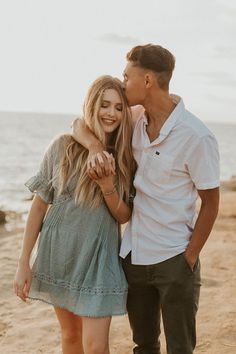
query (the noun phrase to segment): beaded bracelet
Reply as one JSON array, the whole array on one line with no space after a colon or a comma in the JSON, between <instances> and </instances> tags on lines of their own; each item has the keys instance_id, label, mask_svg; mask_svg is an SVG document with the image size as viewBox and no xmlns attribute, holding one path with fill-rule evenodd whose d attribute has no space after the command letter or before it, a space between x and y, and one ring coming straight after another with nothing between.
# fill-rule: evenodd
<instances>
[{"instance_id":1,"label":"beaded bracelet","mask_svg":"<svg viewBox=\"0 0 236 354\"><path fill-rule=\"evenodd\" d=\"M114 189L112 191L106 192L103 193L104 196L108 196L116 192L116 187L114 187Z\"/></svg>"}]
</instances>

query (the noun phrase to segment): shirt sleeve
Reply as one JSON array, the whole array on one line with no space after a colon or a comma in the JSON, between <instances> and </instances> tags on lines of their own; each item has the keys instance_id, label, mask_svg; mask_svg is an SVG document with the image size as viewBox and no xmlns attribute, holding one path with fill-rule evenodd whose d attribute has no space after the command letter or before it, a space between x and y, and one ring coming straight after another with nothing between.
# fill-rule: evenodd
<instances>
[{"instance_id":1,"label":"shirt sleeve","mask_svg":"<svg viewBox=\"0 0 236 354\"><path fill-rule=\"evenodd\" d=\"M219 155L219 151L217 142L213 134L209 134L200 138L192 150L190 149L187 159L187 167L192 180L194 183L197 189L202 190L211 189L219 187L220 183L220 169L219 162L220 160Z\"/></svg>"},{"instance_id":2,"label":"shirt sleeve","mask_svg":"<svg viewBox=\"0 0 236 354\"><path fill-rule=\"evenodd\" d=\"M140 105L136 105L136 106L131 107L131 111L132 125L133 131L138 122L140 120L143 115L145 111L144 107Z\"/></svg>"},{"instance_id":3,"label":"shirt sleeve","mask_svg":"<svg viewBox=\"0 0 236 354\"><path fill-rule=\"evenodd\" d=\"M34 176L29 179L25 184L26 187L33 193L35 193L40 196L41 199L47 203L50 204L53 202L54 190L52 182L53 178L53 156L55 148L55 141L53 141L49 146L45 153L42 161L40 165L38 173Z\"/></svg>"}]
</instances>

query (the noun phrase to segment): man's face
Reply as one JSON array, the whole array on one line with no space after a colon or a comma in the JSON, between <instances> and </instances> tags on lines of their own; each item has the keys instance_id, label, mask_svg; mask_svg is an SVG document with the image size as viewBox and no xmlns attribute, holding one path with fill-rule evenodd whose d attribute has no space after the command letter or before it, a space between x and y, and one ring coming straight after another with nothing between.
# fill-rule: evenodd
<instances>
[{"instance_id":1,"label":"man's face","mask_svg":"<svg viewBox=\"0 0 236 354\"><path fill-rule=\"evenodd\" d=\"M129 104L131 106L143 104L146 95L145 74L145 70L137 66L134 66L133 62L128 62L125 69L123 73L124 81L123 79L125 93Z\"/></svg>"}]
</instances>

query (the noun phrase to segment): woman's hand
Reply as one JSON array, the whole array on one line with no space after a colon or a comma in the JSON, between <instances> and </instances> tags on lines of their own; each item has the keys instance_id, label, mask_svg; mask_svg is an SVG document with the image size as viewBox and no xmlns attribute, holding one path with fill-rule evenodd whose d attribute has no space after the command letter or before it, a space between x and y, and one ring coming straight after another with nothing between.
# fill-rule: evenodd
<instances>
[{"instance_id":1,"label":"woman's hand","mask_svg":"<svg viewBox=\"0 0 236 354\"><path fill-rule=\"evenodd\" d=\"M20 297L25 303L28 296L32 280L32 272L30 267L29 264L25 264L23 265L19 264L17 269L14 281L14 288L15 294L19 297Z\"/></svg>"},{"instance_id":2,"label":"woman's hand","mask_svg":"<svg viewBox=\"0 0 236 354\"><path fill-rule=\"evenodd\" d=\"M95 169L94 168L92 172L87 171L90 178L100 186L102 193L104 193L109 192L113 190L115 185L115 179L114 174L110 173L108 176L102 175L102 177L99 177Z\"/></svg>"},{"instance_id":3,"label":"woman's hand","mask_svg":"<svg viewBox=\"0 0 236 354\"><path fill-rule=\"evenodd\" d=\"M93 165L95 167L92 167L88 168L87 172L90 178L93 180L100 186L102 193L110 192L114 190L115 178L114 179L115 173L115 161L112 155L113 154L108 154L107 151L105 155L106 157L106 163L107 167L110 172L105 174L105 173L101 168L99 159L98 158L98 162Z\"/></svg>"},{"instance_id":4,"label":"woman's hand","mask_svg":"<svg viewBox=\"0 0 236 354\"><path fill-rule=\"evenodd\" d=\"M115 182L114 177L111 173L109 176L99 177L96 179L91 178L99 185L99 186L103 194L106 193L108 193L114 190L115 186Z\"/></svg>"},{"instance_id":5,"label":"woman's hand","mask_svg":"<svg viewBox=\"0 0 236 354\"><path fill-rule=\"evenodd\" d=\"M108 175L101 171L101 167L95 164L93 168L90 165L87 171L90 178L97 183L100 187L106 204L110 212L116 221L120 224L124 224L130 219L132 211L131 207L123 200L119 193L116 189L115 182L115 161L112 155L106 152L108 168L111 172Z\"/></svg>"},{"instance_id":6,"label":"woman's hand","mask_svg":"<svg viewBox=\"0 0 236 354\"><path fill-rule=\"evenodd\" d=\"M109 152L103 151L103 160L99 153L95 155L92 161L89 165L87 171L89 177L93 180L99 185L102 190L105 188L106 189L114 188L114 177L116 173L115 172L115 160L112 154L107 153ZM104 170L104 160L105 158L106 170Z\"/></svg>"},{"instance_id":7,"label":"woman's hand","mask_svg":"<svg viewBox=\"0 0 236 354\"><path fill-rule=\"evenodd\" d=\"M115 175L115 160L112 154L110 154L106 151L102 150L104 151L100 152L94 153L90 151L89 153L87 166L87 170L90 177L95 180L99 177L108 176L111 174Z\"/></svg>"}]
</instances>

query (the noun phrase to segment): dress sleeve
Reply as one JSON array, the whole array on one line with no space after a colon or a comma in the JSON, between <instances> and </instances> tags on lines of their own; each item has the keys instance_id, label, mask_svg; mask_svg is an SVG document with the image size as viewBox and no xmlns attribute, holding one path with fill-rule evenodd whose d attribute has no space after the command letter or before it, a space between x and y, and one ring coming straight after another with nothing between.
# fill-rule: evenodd
<instances>
[{"instance_id":1,"label":"dress sleeve","mask_svg":"<svg viewBox=\"0 0 236 354\"><path fill-rule=\"evenodd\" d=\"M52 185L53 175L53 170L55 150L55 141L49 145L49 146L45 153L38 172L35 176L31 177L25 184L26 187L33 193L35 193L40 196L41 199L50 205L53 201L54 193L53 183Z\"/></svg>"}]
</instances>

